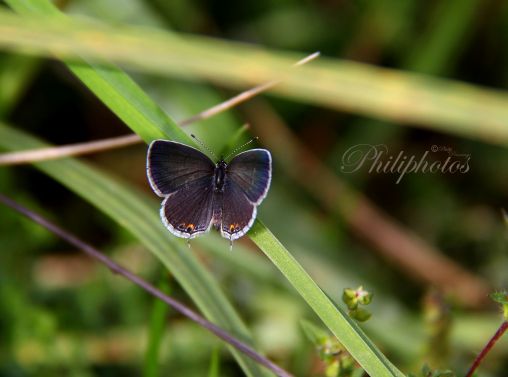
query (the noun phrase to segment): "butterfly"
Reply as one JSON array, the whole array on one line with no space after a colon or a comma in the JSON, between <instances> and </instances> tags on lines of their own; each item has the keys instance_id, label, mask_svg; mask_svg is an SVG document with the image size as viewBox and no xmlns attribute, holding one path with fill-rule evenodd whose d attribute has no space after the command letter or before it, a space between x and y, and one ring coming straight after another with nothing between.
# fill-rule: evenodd
<instances>
[{"instance_id":1,"label":"butterfly","mask_svg":"<svg viewBox=\"0 0 508 377\"><path fill-rule=\"evenodd\" d=\"M258 206L266 196L271 183L272 161L270 152L265 149L252 149L238 154L228 163L222 158L216 163L198 149L177 142L165 140L155 140L150 144L147 155L147 177L154 192L163 199L160 214L163 223L172 234L189 240L209 231L212 225L219 230L223 237L230 240L231 248L233 241L245 235L252 226L256 217Z\"/></svg>"}]
</instances>

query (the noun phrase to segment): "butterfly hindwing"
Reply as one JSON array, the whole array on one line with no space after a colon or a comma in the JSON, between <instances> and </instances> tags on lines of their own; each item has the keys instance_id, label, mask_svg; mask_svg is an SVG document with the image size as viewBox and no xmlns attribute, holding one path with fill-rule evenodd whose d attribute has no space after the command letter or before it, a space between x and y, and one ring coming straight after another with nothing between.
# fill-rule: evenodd
<instances>
[{"instance_id":1,"label":"butterfly hindwing","mask_svg":"<svg viewBox=\"0 0 508 377\"><path fill-rule=\"evenodd\" d=\"M213 212L213 176L209 176L193 180L191 184L182 186L175 192L166 197L162 204L161 213L161 218L168 229L177 236L190 239L209 230L211 225Z\"/></svg>"},{"instance_id":2,"label":"butterfly hindwing","mask_svg":"<svg viewBox=\"0 0 508 377\"><path fill-rule=\"evenodd\" d=\"M228 177L226 177L224 188L221 225L221 235L231 241L235 240L243 236L251 227L255 219L257 210L256 205L249 200L240 186L233 180Z\"/></svg>"},{"instance_id":3,"label":"butterfly hindwing","mask_svg":"<svg viewBox=\"0 0 508 377\"><path fill-rule=\"evenodd\" d=\"M233 158L226 168L226 175L224 189L224 196L222 208L222 213L221 232L222 236L232 241L241 237L251 228L257 213L257 207L265 197L270 185L271 177L271 155L267 150L261 149L254 149L239 154Z\"/></svg>"},{"instance_id":4,"label":"butterfly hindwing","mask_svg":"<svg viewBox=\"0 0 508 377\"><path fill-rule=\"evenodd\" d=\"M259 205L266 195L271 182L271 155L266 149L253 149L239 154L233 158L227 167L227 176L234 182L235 182L247 197L250 202Z\"/></svg>"},{"instance_id":5,"label":"butterfly hindwing","mask_svg":"<svg viewBox=\"0 0 508 377\"><path fill-rule=\"evenodd\" d=\"M159 196L164 197L175 192L184 185L190 185L192 182L204 177L212 177L214 172L215 164L204 154L196 149L180 143L164 140L155 140L150 145L147 157L147 173L151 187Z\"/></svg>"},{"instance_id":6,"label":"butterfly hindwing","mask_svg":"<svg viewBox=\"0 0 508 377\"><path fill-rule=\"evenodd\" d=\"M165 198L160 212L163 223L176 236L187 238L192 238L209 230L212 218L212 212L213 180L215 165L206 155L194 148L175 142L163 140L156 140L150 144L147 159L147 173L151 187L160 196Z\"/></svg>"}]
</instances>

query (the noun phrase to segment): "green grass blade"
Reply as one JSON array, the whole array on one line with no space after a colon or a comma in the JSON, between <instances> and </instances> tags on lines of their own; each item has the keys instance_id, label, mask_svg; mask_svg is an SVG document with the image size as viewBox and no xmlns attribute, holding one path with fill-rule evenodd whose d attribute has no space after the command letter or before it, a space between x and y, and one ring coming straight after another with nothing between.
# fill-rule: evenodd
<instances>
[{"instance_id":1,"label":"green grass blade","mask_svg":"<svg viewBox=\"0 0 508 377\"><path fill-rule=\"evenodd\" d=\"M36 164L36 167L87 200L127 229L151 251L175 277L207 318L231 332L237 337L247 343L252 344L248 331L211 275L196 259L183 240L177 239L168 232L162 224L158 215L158 205L152 204L144 194L130 189L124 184L85 164L73 159L66 159ZM7 150L15 150L45 147L49 145L19 131L0 124L0 146ZM244 370L248 375L255 376L265 375L265 371L248 357L229 347Z\"/></svg>"},{"instance_id":2,"label":"green grass blade","mask_svg":"<svg viewBox=\"0 0 508 377\"><path fill-rule=\"evenodd\" d=\"M357 63L325 58L294 70L287 70L297 59L296 55L264 50L243 44L140 28L109 27L101 24L80 22L58 22L53 18L21 18L0 11L0 47L22 49L31 48L33 52L47 56L76 57L91 59L96 62L107 60L124 64L131 68L172 75L203 78L220 82L229 86L247 86L284 77L284 82L272 90L288 97L340 110L363 114L404 124L413 123L442 131L484 140L492 143L508 145L508 129L505 125L508 117L508 96L506 92L485 89L463 83L365 65ZM19 11L27 12L23 5L35 0L6 0L9 4ZM165 133L176 132L176 128L167 126ZM111 99L96 92L106 103ZM140 134L146 141L150 135ZM118 114L128 124L129 119Z\"/></svg>"},{"instance_id":3,"label":"green grass blade","mask_svg":"<svg viewBox=\"0 0 508 377\"><path fill-rule=\"evenodd\" d=\"M448 72L449 68L455 61L457 56L462 50L464 45L468 40L468 36L473 34L475 17L481 9L482 2L479 0L464 1L460 0L452 0L435 4L433 21L426 32L422 33L414 43L414 47L406 59L404 66L409 69L424 73L441 73Z\"/></svg>"},{"instance_id":4,"label":"green grass blade","mask_svg":"<svg viewBox=\"0 0 508 377\"><path fill-rule=\"evenodd\" d=\"M3 58L0 62L0 88L3 88L0 92L0 118L6 118L12 110L13 106L17 103L24 92L27 85L39 70L41 60L36 58L18 55L11 55Z\"/></svg>"},{"instance_id":5,"label":"green grass blade","mask_svg":"<svg viewBox=\"0 0 508 377\"><path fill-rule=\"evenodd\" d=\"M217 347L212 350L211 354L210 367L209 365L208 377L219 377L220 375L220 349Z\"/></svg>"},{"instance_id":6,"label":"green grass blade","mask_svg":"<svg viewBox=\"0 0 508 377\"><path fill-rule=\"evenodd\" d=\"M319 317L370 376L404 376L401 372L394 366L388 360L348 315L334 304L312 279L303 268L263 224L258 219L249 234L251 239L256 243L283 274Z\"/></svg>"},{"instance_id":7,"label":"green grass blade","mask_svg":"<svg viewBox=\"0 0 508 377\"><path fill-rule=\"evenodd\" d=\"M169 310L169 306L162 301L157 299L154 299L152 310L149 323L148 339L144 363L143 373L143 377L157 377L160 375L159 360L160 348L163 336L165 332ZM166 294L170 295L170 286L168 281L168 277L165 273L159 284L158 288Z\"/></svg>"}]
</instances>

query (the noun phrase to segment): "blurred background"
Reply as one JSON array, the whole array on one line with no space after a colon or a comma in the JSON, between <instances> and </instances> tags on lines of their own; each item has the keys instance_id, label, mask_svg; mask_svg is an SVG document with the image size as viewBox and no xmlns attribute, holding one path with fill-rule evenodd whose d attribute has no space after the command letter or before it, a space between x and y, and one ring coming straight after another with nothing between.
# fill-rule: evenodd
<instances>
[{"instance_id":1,"label":"blurred background","mask_svg":"<svg viewBox=\"0 0 508 377\"><path fill-rule=\"evenodd\" d=\"M390 123L358 113L335 111L267 94L189 128L217 152L242 124L250 123L250 134L260 136L259 144L273 151L274 177L269 195L259 210L259 217L333 299L339 301L343 288L362 285L375 295L369 309L373 317L363 326L383 352L405 372L418 372L424 363L463 375L474 357L502 320L497 307L488 301L488 292L508 286L507 226L502 214L508 199L508 151L505 147L430 129L421 124ZM244 375L220 341L171 310L165 311L140 289L114 275L45 230L5 208L0 208L0 376L208 376L211 360L218 359L221 376ZM304 55L319 50L323 56L364 63L505 90L508 84L508 3L495 0L404 1L327 0L309 1L89 0L59 1L64 12L113 23L147 26L250 43ZM252 331L261 350L297 376L322 376L325 368L314 344L305 337L300 321L305 318L320 326L305 304L246 236L230 252L227 241L219 242L213 254L201 244L191 247L218 281ZM57 145L87 141L128 134L130 130L96 98L60 62L4 53L0 54L0 120ZM85 240L192 306L188 297L154 257L123 228L57 182L29 166L0 167L0 191L41 212ZM132 77L174 120L181 120L231 97L238 92L208 83L136 73ZM469 170L464 173L409 173L397 184L398 174L369 172L369 164L350 173L341 168L347 151L358 144L384 145L389 155L427 156L428 161L445 161L449 152L468 155ZM142 144L83 157L88 161L153 196L145 177L146 146ZM483 365L479 376L507 376L507 340L502 341ZM160 360L154 368L146 367L150 324L157 323L156 315L164 317L160 331Z\"/></svg>"}]
</instances>

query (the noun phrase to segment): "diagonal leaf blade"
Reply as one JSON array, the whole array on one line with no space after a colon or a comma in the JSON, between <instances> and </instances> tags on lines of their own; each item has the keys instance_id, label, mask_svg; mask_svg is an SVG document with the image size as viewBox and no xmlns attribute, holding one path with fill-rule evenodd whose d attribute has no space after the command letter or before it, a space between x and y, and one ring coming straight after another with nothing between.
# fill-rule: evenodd
<instances>
[{"instance_id":1,"label":"diagonal leaf blade","mask_svg":"<svg viewBox=\"0 0 508 377\"><path fill-rule=\"evenodd\" d=\"M365 334L352 318L334 304L312 279L298 262L260 221L256 219L249 236L283 274L324 323L366 371L373 376L403 376L401 372L390 362Z\"/></svg>"}]
</instances>

